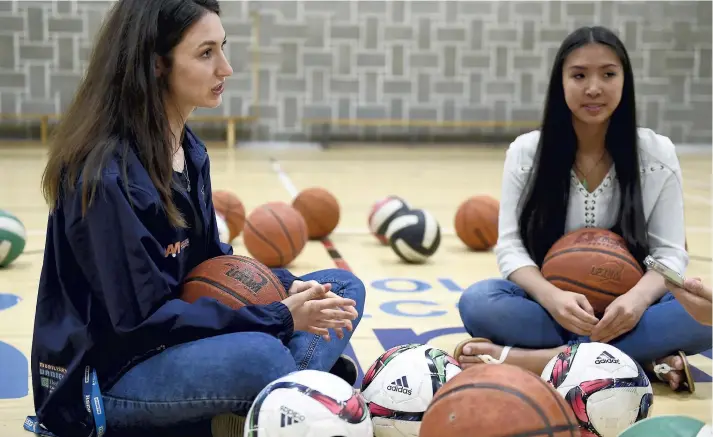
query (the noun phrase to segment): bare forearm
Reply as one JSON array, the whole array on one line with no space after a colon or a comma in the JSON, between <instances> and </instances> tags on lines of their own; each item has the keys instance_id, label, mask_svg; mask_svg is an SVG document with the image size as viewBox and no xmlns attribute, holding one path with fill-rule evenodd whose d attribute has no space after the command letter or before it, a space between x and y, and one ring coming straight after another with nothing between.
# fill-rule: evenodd
<instances>
[{"instance_id":1,"label":"bare forearm","mask_svg":"<svg viewBox=\"0 0 713 437\"><path fill-rule=\"evenodd\" d=\"M654 271L647 271L638 282L628 293L636 295L648 306L650 306L662 298L667 291L664 278L659 274Z\"/></svg>"},{"instance_id":2,"label":"bare forearm","mask_svg":"<svg viewBox=\"0 0 713 437\"><path fill-rule=\"evenodd\" d=\"M508 279L523 288L532 299L536 301L545 307L549 296L560 291L560 290L545 279L537 268L532 266L527 266L518 269L511 273Z\"/></svg>"}]
</instances>

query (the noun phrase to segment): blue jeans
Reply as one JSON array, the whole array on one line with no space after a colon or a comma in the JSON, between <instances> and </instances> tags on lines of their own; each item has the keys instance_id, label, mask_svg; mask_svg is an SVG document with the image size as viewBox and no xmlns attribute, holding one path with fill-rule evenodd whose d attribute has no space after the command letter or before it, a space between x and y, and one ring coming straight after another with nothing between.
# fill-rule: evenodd
<instances>
[{"instance_id":1,"label":"blue jeans","mask_svg":"<svg viewBox=\"0 0 713 437\"><path fill-rule=\"evenodd\" d=\"M544 349L557 347L568 344L590 342L589 337L578 335L563 329L540 304L530 298L523 289L511 281L500 279L490 279L473 284L461 296L458 307L466 331L473 337L484 337L497 344L530 349ZM608 342L642 364L674 354L680 350L690 356L710 349L713 341L711 328L700 324L691 317L671 293L666 293L661 299L646 310L638 323L632 330Z\"/></svg>"},{"instance_id":2,"label":"blue jeans","mask_svg":"<svg viewBox=\"0 0 713 437\"><path fill-rule=\"evenodd\" d=\"M161 434L176 436L210 436L210 419L215 415L231 412L245 416L258 392L271 382L293 371L307 369L329 371L347 346L353 332L345 331L345 337L340 340L331 332L330 341L324 341L321 336L297 331L286 346L274 336L258 332L242 332L211 337L169 348L130 369L103 396L106 412L108 432L114 435L148 436ZM337 269L328 269L301 276L304 281L315 280L320 283L332 283L332 293L355 300L359 317L352 322L355 330L364 311L365 288L361 280L348 271Z\"/></svg>"}]
</instances>

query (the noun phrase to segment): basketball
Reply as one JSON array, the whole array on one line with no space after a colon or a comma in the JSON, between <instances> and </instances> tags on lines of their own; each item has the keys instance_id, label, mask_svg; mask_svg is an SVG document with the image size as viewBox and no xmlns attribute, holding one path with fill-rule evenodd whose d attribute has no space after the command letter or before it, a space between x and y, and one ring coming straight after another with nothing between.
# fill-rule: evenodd
<instances>
[{"instance_id":1,"label":"basketball","mask_svg":"<svg viewBox=\"0 0 713 437\"><path fill-rule=\"evenodd\" d=\"M212 298L234 309L238 309L246 305L263 304L268 304L285 299L287 294L279 279L264 265L248 257L236 255L227 255L209 259L203 262L190 271L182 283L181 294L181 299L191 303L202 297Z\"/></svg>"},{"instance_id":2,"label":"basketball","mask_svg":"<svg viewBox=\"0 0 713 437\"><path fill-rule=\"evenodd\" d=\"M340 207L336 198L329 192L323 188L315 187L303 190L293 200L292 205L303 217L306 223L309 238L314 239L320 239L329 235L336 227L340 218Z\"/></svg>"},{"instance_id":3,"label":"basketball","mask_svg":"<svg viewBox=\"0 0 713 437\"><path fill-rule=\"evenodd\" d=\"M226 243L233 241L243 230L245 219L245 209L239 198L232 193L227 191L220 190L213 193L212 199L216 212L224 218L229 230L228 240Z\"/></svg>"},{"instance_id":4,"label":"basketball","mask_svg":"<svg viewBox=\"0 0 713 437\"><path fill-rule=\"evenodd\" d=\"M396 217L390 222L385 234L393 251L403 260L409 263L423 263L436 252L440 244L441 238L440 226L433 215L427 211L422 209L413 209Z\"/></svg>"},{"instance_id":5,"label":"basketball","mask_svg":"<svg viewBox=\"0 0 713 437\"><path fill-rule=\"evenodd\" d=\"M368 223L370 231L383 245L389 245L388 239L385 235L386 230L391 221L398 216L409 211L410 207L404 200L397 196L389 196L378 201L373 205L368 219Z\"/></svg>"},{"instance_id":6,"label":"basketball","mask_svg":"<svg viewBox=\"0 0 713 437\"><path fill-rule=\"evenodd\" d=\"M26 242L26 230L22 222L12 214L7 211L0 210L0 267L7 267L23 253Z\"/></svg>"},{"instance_id":7,"label":"basketball","mask_svg":"<svg viewBox=\"0 0 713 437\"><path fill-rule=\"evenodd\" d=\"M470 197L459 206L455 216L455 230L458 237L466 246L473 250L482 251L491 249L497 243L498 231L499 201L489 196L482 195Z\"/></svg>"},{"instance_id":8,"label":"basketball","mask_svg":"<svg viewBox=\"0 0 713 437\"><path fill-rule=\"evenodd\" d=\"M518 367L506 364L489 365L483 364L470 367L456 375L436 392L431 403L423 416L419 437L462 437L467 436L490 437L541 436L560 437L580 437L580 432L577 420L564 398L537 375Z\"/></svg>"},{"instance_id":9,"label":"basketball","mask_svg":"<svg viewBox=\"0 0 713 437\"><path fill-rule=\"evenodd\" d=\"M257 260L270 267L284 267L294 260L301 252L305 246L308 238L307 226L303 217L295 208L283 202L268 202L254 209L247 218L243 238L246 249Z\"/></svg>"},{"instance_id":10,"label":"basketball","mask_svg":"<svg viewBox=\"0 0 713 437\"><path fill-rule=\"evenodd\" d=\"M622 237L606 229L584 228L567 234L558 240L550 249L544 259L541 270L543 277L560 289L586 295L596 314L601 314L615 298L627 292L640 280L644 273L642 268L630 253Z\"/></svg>"}]
</instances>

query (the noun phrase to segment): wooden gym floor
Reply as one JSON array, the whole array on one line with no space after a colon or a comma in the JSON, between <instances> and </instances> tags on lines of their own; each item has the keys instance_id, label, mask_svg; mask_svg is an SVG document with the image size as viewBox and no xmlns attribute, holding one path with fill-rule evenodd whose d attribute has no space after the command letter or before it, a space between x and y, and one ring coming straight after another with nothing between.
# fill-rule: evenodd
<instances>
[{"instance_id":1,"label":"wooden gym floor","mask_svg":"<svg viewBox=\"0 0 713 437\"><path fill-rule=\"evenodd\" d=\"M368 293L365 315L351 342L352 350L363 371L384 350L396 344L427 341L450 352L459 340L465 338L456 307L460 291L475 281L499 275L493 253L469 253L453 233L453 218L459 203L473 194L487 194L499 198L504 149L500 148L470 147L427 149L390 148L384 149L366 145L341 146L335 150L274 151L226 150L217 145L210 147L213 188L232 190L241 198L248 212L261 203L274 200L290 202L292 191L314 186L322 186L334 193L341 204L341 223L331 239L348 265L366 284ZM17 215L29 230L26 251L10 268L0 271L0 436L12 437L29 435L22 428L23 419L34 411L27 362L30 352L36 293L41 266L47 213L39 188L45 153L41 146L16 144L0 146L0 207ZM400 195L414 206L429 209L440 222L444 234L440 248L427 264L415 266L402 264L391 249L380 245L367 231L367 216L374 201L388 194ZM680 156L684 171L687 232L692 259L687 273L711 284L711 154ZM697 392L693 395L675 394L656 383L653 415L687 413L711 424L711 357L710 352L689 358L697 369ZM320 242L310 242L289 268L297 274L333 267L334 263ZM233 242L236 253L247 254L239 237Z\"/></svg>"}]
</instances>

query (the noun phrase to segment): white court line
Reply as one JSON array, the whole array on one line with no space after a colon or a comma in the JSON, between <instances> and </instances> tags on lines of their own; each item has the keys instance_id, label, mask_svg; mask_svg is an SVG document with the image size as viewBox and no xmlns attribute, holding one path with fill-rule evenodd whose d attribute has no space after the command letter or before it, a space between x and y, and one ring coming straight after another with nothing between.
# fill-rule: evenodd
<instances>
[{"instance_id":1,"label":"white court line","mask_svg":"<svg viewBox=\"0 0 713 437\"><path fill-rule=\"evenodd\" d=\"M293 199L300 193L297 188L286 173L282 168L279 162L273 158L270 158L271 164L273 171L277 174L279 179L284 187L288 192Z\"/></svg>"}]
</instances>

